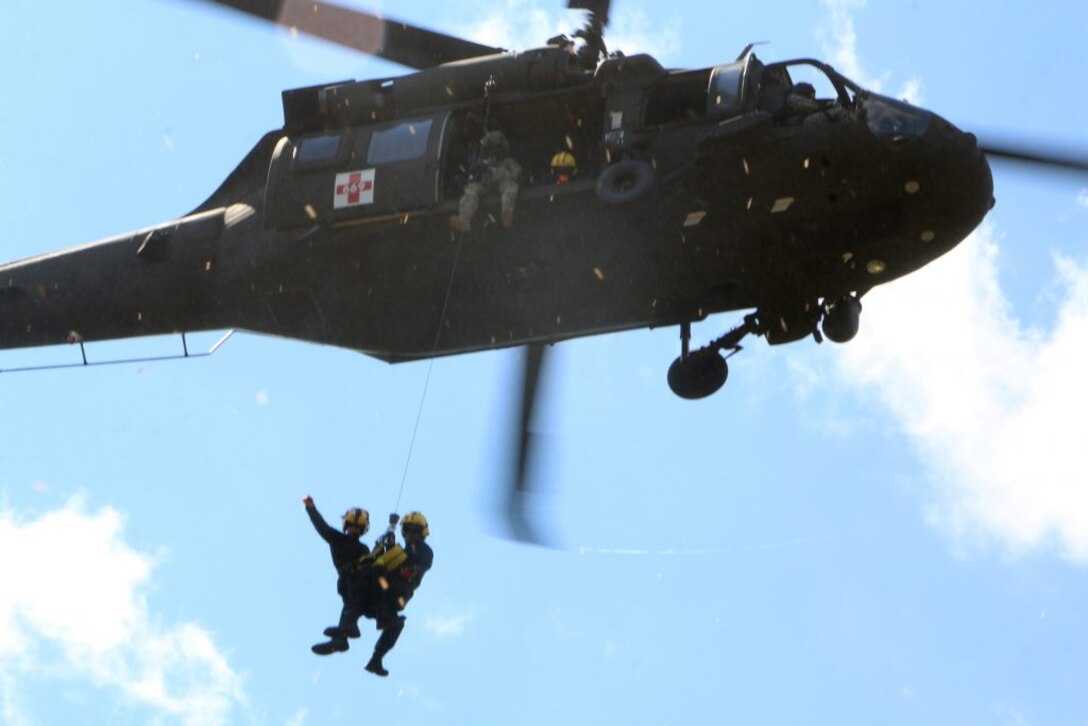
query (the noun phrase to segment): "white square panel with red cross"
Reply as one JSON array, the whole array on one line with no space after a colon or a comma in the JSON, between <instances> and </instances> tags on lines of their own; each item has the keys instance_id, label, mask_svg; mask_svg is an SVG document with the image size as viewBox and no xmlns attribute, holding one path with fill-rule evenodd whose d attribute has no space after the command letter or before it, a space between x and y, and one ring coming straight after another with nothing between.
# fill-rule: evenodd
<instances>
[{"instance_id":1,"label":"white square panel with red cross","mask_svg":"<svg viewBox=\"0 0 1088 726\"><path fill-rule=\"evenodd\" d=\"M374 203L375 168L362 170L342 173L336 175L334 187L334 205L336 209Z\"/></svg>"}]
</instances>

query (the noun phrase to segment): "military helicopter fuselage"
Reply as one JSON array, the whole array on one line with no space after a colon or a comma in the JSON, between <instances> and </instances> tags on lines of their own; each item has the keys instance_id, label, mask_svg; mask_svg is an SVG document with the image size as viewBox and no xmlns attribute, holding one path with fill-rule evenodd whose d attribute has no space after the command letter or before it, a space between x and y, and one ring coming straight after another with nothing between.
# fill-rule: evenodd
<instances>
[{"instance_id":1,"label":"military helicopter fuselage","mask_svg":"<svg viewBox=\"0 0 1088 726\"><path fill-rule=\"evenodd\" d=\"M756 309L750 329L779 344L811 335L840 302L917 269L951 249L976 227L993 204L990 167L973 139L933 113L866 91L815 59L765 65L748 51L733 63L692 71L666 71L650 56L610 57L588 72L565 47L551 47L448 63L402 77L332 84L283 92L285 126L266 135L206 203L180 219L89 245L0 266L0 349L234 327L353 349L390 362L564 339L613 331L690 323L721 311ZM478 137L488 128L503 130L523 171L513 227L498 224L498 199L486 199L470 233L450 228ZM825 75L834 96L815 99L790 78L799 67ZM551 176L550 159L561 150L577 159L577 173L563 184ZM856 313L838 338L849 339L856 327Z\"/></svg>"}]
</instances>

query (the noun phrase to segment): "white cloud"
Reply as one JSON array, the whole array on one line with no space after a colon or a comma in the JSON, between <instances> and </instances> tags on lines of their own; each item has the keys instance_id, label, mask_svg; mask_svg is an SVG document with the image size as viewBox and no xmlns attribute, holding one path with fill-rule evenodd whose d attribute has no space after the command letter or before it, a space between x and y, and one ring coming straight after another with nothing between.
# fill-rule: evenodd
<instances>
[{"instance_id":1,"label":"white cloud","mask_svg":"<svg viewBox=\"0 0 1088 726\"><path fill-rule=\"evenodd\" d=\"M158 718L193 724L226 723L235 707L245 703L241 679L204 629L190 622L164 628L149 611L146 594L154 562L152 558L131 548L123 539L120 513L108 507L89 514L79 498L32 521L21 521L11 509L0 509L0 583L0 673L5 721L16 720L22 707L10 697L24 684L46 680L78 681L117 690L130 703L155 710Z\"/></svg>"},{"instance_id":2,"label":"white cloud","mask_svg":"<svg viewBox=\"0 0 1088 726\"><path fill-rule=\"evenodd\" d=\"M1088 188L1079 190L1077 197L1077 204L1082 208L1088 208Z\"/></svg>"},{"instance_id":3,"label":"white cloud","mask_svg":"<svg viewBox=\"0 0 1088 726\"><path fill-rule=\"evenodd\" d=\"M819 27L818 34L829 61L837 70L869 90L879 93L886 93L884 88L890 79L890 73L885 73L879 76L870 76L862 66L857 52L857 36L853 19L853 12L863 10L868 0L820 0L829 12L828 20ZM913 104L919 104L923 101L920 79L913 77L905 81L894 95Z\"/></svg>"},{"instance_id":4,"label":"white cloud","mask_svg":"<svg viewBox=\"0 0 1088 726\"><path fill-rule=\"evenodd\" d=\"M822 4L829 10L829 18L819 29L818 36L823 42L825 52L828 56L828 62L841 72L856 81L877 90L879 82L874 79L866 79L866 75L861 69L857 53L857 37L851 12L865 8L866 0L822 0Z\"/></svg>"},{"instance_id":5,"label":"white cloud","mask_svg":"<svg viewBox=\"0 0 1088 726\"><path fill-rule=\"evenodd\" d=\"M453 33L479 42L513 50L521 50L542 46L548 39L561 33L569 36L583 25L585 16L584 12L563 10L558 3L537 0L505 0L500 3L478 4L481 11L473 16L478 18L475 23ZM679 51L681 35L679 20L674 20L663 27L653 26L642 9L626 7L622 13L611 12L609 26L605 32L605 40L609 50L621 50L629 54L648 53L661 60Z\"/></svg>"},{"instance_id":6,"label":"white cloud","mask_svg":"<svg viewBox=\"0 0 1088 726\"><path fill-rule=\"evenodd\" d=\"M1014 552L1055 545L1069 559L1088 562L1088 479L1083 461L1083 427L1077 424L1088 405L1088 380L1082 372L1088 356L1088 267L1058 256L1054 262L1064 295L1053 331L1046 333L1025 328L1014 317L997 283L996 248L991 228L983 227L949 254L920 271L866 297L862 333L838 356L842 374L850 381L869 386L894 415L932 473L935 488L929 520L966 543L995 539Z\"/></svg>"},{"instance_id":7,"label":"white cloud","mask_svg":"<svg viewBox=\"0 0 1088 726\"><path fill-rule=\"evenodd\" d=\"M454 616L444 617L428 617L424 622L424 628L437 638L455 637L463 635L468 624L472 619L472 614L459 614Z\"/></svg>"},{"instance_id":8,"label":"white cloud","mask_svg":"<svg viewBox=\"0 0 1088 726\"><path fill-rule=\"evenodd\" d=\"M1077 422L1088 404L1088 381L1080 371L1088 357L1088 268L1064 257L1054 259L1062 293L1055 327L1049 334L1025 328L1016 320L999 286L996 265L997 248L991 228L983 227L949 254L920 271L866 297L861 334L838 355L840 371L851 383L868 385L892 413L929 468L934 484L929 519L964 544L996 540L1015 553L1052 545L1073 561L1088 561L1088 478L1079 455L1083 436ZM864 8L867 0L822 0L830 15L820 34L834 66L877 92L889 77L870 78L860 64L852 13ZM915 102L920 100L920 81L910 78L899 94ZM1077 200L1088 207L1087 189Z\"/></svg>"},{"instance_id":9,"label":"white cloud","mask_svg":"<svg viewBox=\"0 0 1088 726\"><path fill-rule=\"evenodd\" d=\"M453 31L458 35L489 45L518 50L540 46L551 37L563 33L569 33L572 28L577 27L577 19L574 13L557 11L554 4L543 5L536 0L505 0L500 4L479 5L480 9L486 7L487 11L473 14L474 22L463 31Z\"/></svg>"}]
</instances>

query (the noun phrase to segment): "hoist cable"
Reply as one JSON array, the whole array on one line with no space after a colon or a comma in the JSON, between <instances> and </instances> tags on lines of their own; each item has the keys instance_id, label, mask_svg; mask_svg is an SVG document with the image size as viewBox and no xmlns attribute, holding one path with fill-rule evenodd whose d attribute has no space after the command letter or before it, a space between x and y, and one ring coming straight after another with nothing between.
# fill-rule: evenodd
<instances>
[{"instance_id":1,"label":"hoist cable","mask_svg":"<svg viewBox=\"0 0 1088 726\"><path fill-rule=\"evenodd\" d=\"M436 356L450 298L464 238L464 234L462 231L458 236L458 241L445 297L436 332L434 343L412 434L396 502L393 512L398 512L405 485L406 479L423 410L435 357Z\"/></svg>"}]
</instances>

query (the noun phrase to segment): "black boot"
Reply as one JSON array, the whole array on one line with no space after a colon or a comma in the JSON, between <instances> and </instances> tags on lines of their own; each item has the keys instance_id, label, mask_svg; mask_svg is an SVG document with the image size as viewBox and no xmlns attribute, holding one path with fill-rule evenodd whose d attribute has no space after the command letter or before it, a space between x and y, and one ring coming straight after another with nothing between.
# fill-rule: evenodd
<instances>
[{"instance_id":1,"label":"black boot","mask_svg":"<svg viewBox=\"0 0 1088 726\"><path fill-rule=\"evenodd\" d=\"M349 647L347 640L343 638L334 638L326 642L316 644L311 647L312 652L319 655L328 655L333 653L346 651Z\"/></svg>"},{"instance_id":2,"label":"black boot","mask_svg":"<svg viewBox=\"0 0 1088 726\"><path fill-rule=\"evenodd\" d=\"M339 626L330 626L322 632L328 637L336 639L349 638L360 638L360 633L357 624L353 623L348 625L346 629Z\"/></svg>"},{"instance_id":3,"label":"black boot","mask_svg":"<svg viewBox=\"0 0 1088 726\"><path fill-rule=\"evenodd\" d=\"M382 677L388 676L389 672L384 667L382 663L383 655L376 651L375 651L368 663L366 664L365 669L370 672Z\"/></svg>"}]
</instances>

